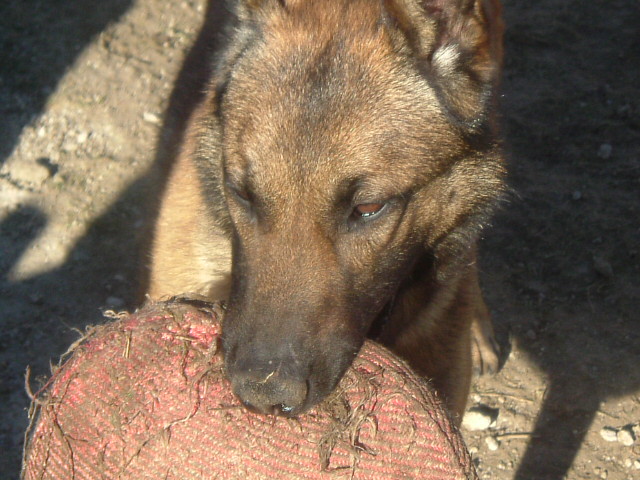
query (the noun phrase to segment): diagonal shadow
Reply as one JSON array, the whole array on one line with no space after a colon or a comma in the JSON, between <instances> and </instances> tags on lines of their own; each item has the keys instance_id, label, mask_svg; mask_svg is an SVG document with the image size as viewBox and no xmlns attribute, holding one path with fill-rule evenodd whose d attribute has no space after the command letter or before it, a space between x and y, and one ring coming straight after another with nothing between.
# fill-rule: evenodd
<instances>
[{"instance_id":1,"label":"diagonal shadow","mask_svg":"<svg viewBox=\"0 0 640 480\"><path fill-rule=\"evenodd\" d=\"M535 3L520 1L503 2L507 24L504 92L505 130L512 160L512 183L520 198L500 215L486 242L484 263L490 283L502 290L503 298L490 294L490 302L507 313L511 322L508 326L505 314L496 316L498 331L512 330L519 344L547 375L548 387L532 436L515 476L519 480L539 479L560 480L566 478L603 402L640 390L640 337L636 315L640 306L640 270L638 266L638 187L640 128L638 118L640 91L640 37L636 28L640 23L640 11L634 1L596 2L544 0ZM620 426L638 420L619 418Z\"/></svg>"},{"instance_id":2,"label":"diagonal shadow","mask_svg":"<svg viewBox=\"0 0 640 480\"><path fill-rule=\"evenodd\" d=\"M219 33L220 4L212 1L205 14L206 22L185 60L167 107L163 128L158 140L156 159L148 171L129 186L108 210L92 223L83 237L73 246L66 262L58 268L24 281L12 281L7 275L13 264L39 235L45 226L47 218L36 208L25 207L10 214L1 224L0 245L2 252L0 260L0 309L6 341L0 341L0 364L8 363L7 374L1 376L0 401L17 412L24 409L23 381L20 375L29 364L32 368L32 387L37 388L36 377L49 375L48 359L59 357L78 336L76 331L103 321L101 309L109 297L122 300L121 309L133 309L141 303L141 292L145 292L147 254L158 204L165 181L190 114L202 94L211 64L210 55ZM0 477L18 478L20 466L20 433L26 426L26 417L23 422L9 422L0 426L0 448L4 453L0 457Z\"/></svg>"},{"instance_id":3,"label":"diagonal shadow","mask_svg":"<svg viewBox=\"0 0 640 480\"><path fill-rule=\"evenodd\" d=\"M23 128L33 117L41 112L49 95L54 91L60 79L87 43L110 23L115 21L131 6L132 0L3 0L0 4L0 87L0 142L0 165L10 155Z\"/></svg>"},{"instance_id":4,"label":"diagonal shadow","mask_svg":"<svg viewBox=\"0 0 640 480\"><path fill-rule=\"evenodd\" d=\"M86 234L74 247L65 263L58 268L22 281L12 279L9 274L13 265L40 235L46 225L46 216L39 210L29 206L22 207L5 217L0 226L0 319L3 332L0 343L0 402L3 407L3 421L0 425L0 478L19 478L22 434L26 426L26 399L23 376L27 366L31 367L32 388L37 389L40 382L35 379L50 375L49 359L57 359L88 325L99 323L103 320L100 309L109 297L124 299L126 305L132 305L132 292L139 259L139 246L144 240L136 230L137 216L132 208L140 198L140 193L146 179L142 178L132 185L113 206L92 224Z\"/></svg>"},{"instance_id":5,"label":"diagonal shadow","mask_svg":"<svg viewBox=\"0 0 640 480\"><path fill-rule=\"evenodd\" d=\"M202 26L193 44L188 52L178 75L164 115L162 129L156 147L156 158L148 173L148 183L154 186L154 193L146 196L147 226L146 241L142 243L141 257L143 261L138 277L139 285L137 303L142 300L142 295L147 291L148 281L147 258L144 257L149 250L153 224L158 213L160 197L171 170L173 161L178 153L191 114L203 96L213 65L212 57L222 36L222 25L226 8L221 0L209 0L207 4Z\"/></svg>"}]
</instances>

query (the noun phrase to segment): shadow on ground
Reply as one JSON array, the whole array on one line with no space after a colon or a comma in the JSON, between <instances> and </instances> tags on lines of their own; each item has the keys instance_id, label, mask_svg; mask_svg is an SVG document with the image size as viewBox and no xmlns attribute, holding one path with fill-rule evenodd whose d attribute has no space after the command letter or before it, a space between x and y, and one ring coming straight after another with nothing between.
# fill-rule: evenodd
<instances>
[{"instance_id":1,"label":"shadow on ground","mask_svg":"<svg viewBox=\"0 0 640 480\"><path fill-rule=\"evenodd\" d=\"M567 473L603 400L629 394L640 390L640 331L637 324L640 307L640 100L640 37L636 26L640 24L640 11L632 1L594 2L547 0L534 3L519 0L505 2L507 58L504 86L505 127L516 197L499 217L484 246L486 281L503 296L491 295L491 302L500 312L495 318L502 333L509 329L548 377L548 387L530 444L516 474L517 479L563 479Z\"/></svg>"},{"instance_id":2,"label":"shadow on ground","mask_svg":"<svg viewBox=\"0 0 640 480\"><path fill-rule=\"evenodd\" d=\"M38 389L39 380L49 374L49 358L58 358L87 326L101 322L106 294L123 301L120 309L134 308L140 304L146 280L146 254L159 197L189 115L203 90L210 62L204 62L217 39L219 14L215 8L209 8L206 13L208 28L202 30L186 58L168 106L163 129L158 141L158 155L148 172L132 183L107 211L94 221L69 254L67 261L60 267L25 281L12 281L9 276L12 266L45 228L47 220L44 214L34 207L26 206L10 214L0 225L2 232L13 232L1 239L6 242L0 262L0 289L4 322L11 330L0 342L0 350L16 351L7 367L7 374L0 375L2 390L15 391L23 388L23 383L16 373L25 371L27 365L32 366L31 388ZM104 4L95 15L104 22L93 22L93 12L85 12L93 2L76 2L68 11L60 1L46 8L45 19L29 23L27 5L23 5L11 17L20 21L8 35L18 35L23 29L38 30L45 27L59 32L61 36L48 38L57 49L68 43L78 46L60 61L58 70L30 85L24 83L29 73L37 75L39 66L31 67L27 57L31 54L37 59L45 45L33 38L34 45L21 48L19 42L12 47L20 56L15 72L16 78L9 77L9 91L29 98L29 89L39 92L29 99L29 105L15 112L19 116L8 119L16 132L0 141L0 153L9 154L22 127L39 112L46 100L46 91L52 91L60 76L75 57L83 42L89 41L109 19L116 19L129 2L105 2L114 15L100 17ZM9 478L19 478L20 438L3 435L1 450L8 453L0 463L0 471ZM145 220L142 229L131 205L143 205ZM45 24L52 20L49 15L67 15L61 25L53 27Z\"/></svg>"},{"instance_id":3,"label":"shadow on ground","mask_svg":"<svg viewBox=\"0 0 640 480\"><path fill-rule=\"evenodd\" d=\"M109 24L118 20L131 4L133 0L106 0L97 2L92 0L5 0L0 3L0 97L0 131L2 135L0 142L0 165L11 154L22 128L41 112L49 96L56 88L59 81L87 44Z\"/></svg>"}]
</instances>

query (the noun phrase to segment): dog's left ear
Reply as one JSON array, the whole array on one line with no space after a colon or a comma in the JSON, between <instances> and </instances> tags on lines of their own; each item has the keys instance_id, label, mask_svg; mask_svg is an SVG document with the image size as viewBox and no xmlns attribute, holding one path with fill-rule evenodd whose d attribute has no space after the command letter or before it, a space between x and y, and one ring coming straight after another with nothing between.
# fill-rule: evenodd
<instances>
[{"instance_id":1,"label":"dog's left ear","mask_svg":"<svg viewBox=\"0 0 640 480\"><path fill-rule=\"evenodd\" d=\"M429 77L450 114L465 126L473 130L486 124L487 117L499 78L502 60L502 41L503 27L499 0L382 0L389 20L401 30L413 51L420 60L420 69Z\"/></svg>"}]
</instances>

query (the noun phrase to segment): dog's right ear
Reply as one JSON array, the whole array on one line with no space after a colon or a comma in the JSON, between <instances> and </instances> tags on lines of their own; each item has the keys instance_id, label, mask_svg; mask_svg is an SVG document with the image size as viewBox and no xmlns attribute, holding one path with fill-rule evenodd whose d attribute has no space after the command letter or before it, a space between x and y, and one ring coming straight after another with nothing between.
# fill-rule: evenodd
<instances>
[{"instance_id":1,"label":"dog's right ear","mask_svg":"<svg viewBox=\"0 0 640 480\"><path fill-rule=\"evenodd\" d=\"M443 103L453 118L469 130L477 130L487 123L486 113L492 109L489 104L493 98L501 67L502 57L502 28L500 0L382 0L387 22L402 33L418 62L418 67L431 81Z\"/></svg>"}]
</instances>

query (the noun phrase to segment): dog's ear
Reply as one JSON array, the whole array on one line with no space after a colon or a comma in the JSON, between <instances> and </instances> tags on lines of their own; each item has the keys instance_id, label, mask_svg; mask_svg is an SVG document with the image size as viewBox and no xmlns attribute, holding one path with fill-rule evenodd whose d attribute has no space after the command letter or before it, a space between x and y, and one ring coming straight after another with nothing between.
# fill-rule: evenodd
<instances>
[{"instance_id":1,"label":"dog's ear","mask_svg":"<svg viewBox=\"0 0 640 480\"><path fill-rule=\"evenodd\" d=\"M502 58L502 28L500 0L382 0L388 18L403 34L420 63L419 68L429 77L450 114L459 122L471 129L479 128L486 123L486 116L500 73Z\"/></svg>"},{"instance_id":2,"label":"dog's ear","mask_svg":"<svg viewBox=\"0 0 640 480\"><path fill-rule=\"evenodd\" d=\"M301 1L299 0L239 0L237 3L237 7L236 14L240 20L247 20L253 18L255 14L274 9L287 10L295 6Z\"/></svg>"}]
</instances>

